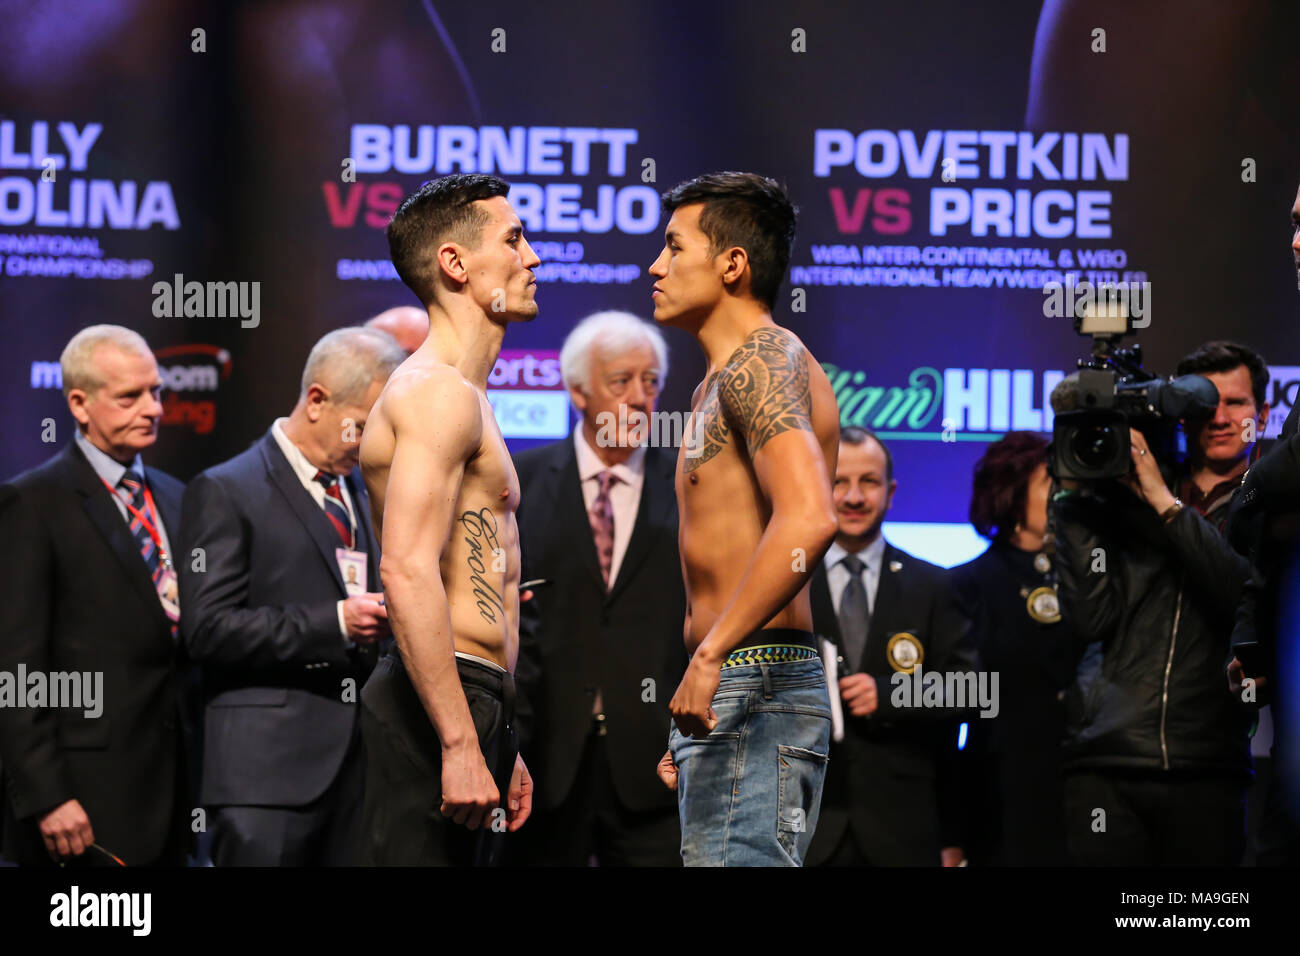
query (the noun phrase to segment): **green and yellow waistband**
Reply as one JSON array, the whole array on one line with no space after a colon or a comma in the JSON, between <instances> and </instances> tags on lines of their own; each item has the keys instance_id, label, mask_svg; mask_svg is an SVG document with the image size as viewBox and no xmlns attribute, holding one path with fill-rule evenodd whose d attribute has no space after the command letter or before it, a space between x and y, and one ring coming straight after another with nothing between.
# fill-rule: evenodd
<instances>
[{"instance_id":1,"label":"green and yellow waistband","mask_svg":"<svg viewBox=\"0 0 1300 956\"><path fill-rule=\"evenodd\" d=\"M820 658L818 652L807 646L783 644L772 644L741 648L734 651L723 661L721 668L790 662Z\"/></svg>"}]
</instances>

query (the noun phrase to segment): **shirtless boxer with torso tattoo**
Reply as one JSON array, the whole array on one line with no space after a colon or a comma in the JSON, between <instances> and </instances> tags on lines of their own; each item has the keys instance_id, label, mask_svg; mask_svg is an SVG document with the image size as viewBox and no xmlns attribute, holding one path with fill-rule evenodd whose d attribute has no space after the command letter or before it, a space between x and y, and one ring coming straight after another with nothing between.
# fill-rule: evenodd
<instances>
[{"instance_id":1,"label":"shirtless boxer with torso tattoo","mask_svg":"<svg viewBox=\"0 0 1300 956\"><path fill-rule=\"evenodd\" d=\"M796 213L779 185L752 174L720 173L685 183L665 195L664 208L670 214L664 250L653 265L655 320L691 331L705 350L710 369L694 397L692 428L680 453L676 484L680 516L679 542L688 599L685 639L692 662L669 707L675 720L659 774L678 794L683 834L682 853L686 865L800 865L816 824L830 738L829 698L812 628L808 581L837 531L830 476L835 472L839 433L838 407L826 374L795 336L774 323L770 313L788 261Z\"/></svg>"},{"instance_id":2,"label":"shirtless boxer with torso tattoo","mask_svg":"<svg viewBox=\"0 0 1300 956\"><path fill-rule=\"evenodd\" d=\"M518 753L513 726L513 671L518 645L520 559L515 518L519 495L518 480L485 391L507 324L536 316L534 267L540 262L524 238L501 181L485 175L458 175L432 181L402 203L387 229L397 273L425 304L431 320L428 338L392 375L370 414L361 445L361 463L381 544L381 577L396 647L383 658L363 691L362 725L367 756L365 815L367 861L373 864L487 864L495 861L501 832L522 827L531 809L532 781Z\"/></svg>"}]
</instances>

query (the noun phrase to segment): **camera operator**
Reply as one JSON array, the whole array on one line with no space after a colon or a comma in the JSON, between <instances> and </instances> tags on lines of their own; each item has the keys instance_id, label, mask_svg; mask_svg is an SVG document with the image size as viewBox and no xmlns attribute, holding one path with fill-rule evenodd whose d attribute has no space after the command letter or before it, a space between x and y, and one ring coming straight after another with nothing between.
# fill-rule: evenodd
<instances>
[{"instance_id":1,"label":"camera operator","mask_svg":"<svg viewBox=\"0 0 1300 956\"><path fill-rule=\"evenodd\" d=\"M1251 443L1267 421L1267 366L1253 350L1232 343L1212 341L1179 362L1179 375L1200 374L1218 388L1218 404L1211 417L1185 420L1190 460L1173 475L1174 496L1144 431L1129 428L1132 470L1117 481L1065 481L1054 499L1061 604L1079 642L1086 646L1068 702L1065 750L1067 835L1071 860L1078 865L1237 865L1245 846L1245 797L1252 775L1248 736L1251 714L1225 687L1224 678L1235 609L1250 568L1220 534L1231 502L1246 470Z\"/></svg>"}]
</instances>

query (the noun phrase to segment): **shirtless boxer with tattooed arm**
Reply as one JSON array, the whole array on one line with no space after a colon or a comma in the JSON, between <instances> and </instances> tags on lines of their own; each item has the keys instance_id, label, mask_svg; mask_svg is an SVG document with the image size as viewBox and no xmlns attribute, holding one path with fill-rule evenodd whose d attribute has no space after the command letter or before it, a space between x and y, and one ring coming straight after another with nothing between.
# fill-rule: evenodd
<instances>
[{"instance_id":1,"label":"shirtless boxer with tattooed arm","mask_svg":"<svg viewBox=\"0 0 1300 956\"><path fill-rule=\"evenodd\" d=\"M390 377L366 423L359 454L382 552L380 570L395 647L380 662L362 694L362 727L367 758L365 829L366 861L372 864L479 865L497 862L501 832L520 828L531 811L532 781L516 749L513 672L518 646L520 558L515 515L520 494L517 477L486 394L487 380L499 353L507 325L536 316L534 267L539 264L506 197L508 184L488 175L455 175L432 181L401 203L387 231L396 272L425 305L431 322L427 339Z\"/></svg>"},{"instance_id":2,"label":"shirtless boxer with tattooed arm","mask_svg":"<svg viewBox=\"0 0 1300 956\"><path fill-rule=\"evenodd\" d=\"M800 865L816 825L830 739L829 697L812 627L808 581L834 537L837 525L831 487L838 451L840 416L831 385L820 366L794 334L772 322L771 312L788 263L796 212L779 184L754 174L718 173L683 183L663 197L667 223L664 249L653 265L655 320L693 333L707 354L708 370L692 401L692 424L680 453L675 485L680 513L679 542L688 602L685 638L692 662L670 705L674 723L659 774L678 794L685 865Z\"/></svg>"}]
</instances>

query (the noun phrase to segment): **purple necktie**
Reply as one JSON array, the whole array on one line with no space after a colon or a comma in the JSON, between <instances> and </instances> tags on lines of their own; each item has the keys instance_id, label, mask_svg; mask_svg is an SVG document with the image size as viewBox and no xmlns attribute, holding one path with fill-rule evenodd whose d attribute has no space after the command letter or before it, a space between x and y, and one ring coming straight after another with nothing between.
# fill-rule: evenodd
<instances>
[{"instance_id":1,"label":"purple necktie","mask_svg":"<svg viewBox=\"0 0 1300 956\"><path fill-rule=\"evenodd\" d=\"M612 484L619 479L609 469L598 473L599 490L589 512L589 519L598 560L607 591L610 585L610 576L612 563L614 536L614 515L609 493ZM600 734L605 734L605 726L603 722L603 696L600 688L597 688L593 702L593 714L601 721Z\"/></svg>"},{"instance_id":2,"label":"purple necktie","mask_svg":"<svg viewBox=\"0 0 1300 956\"><path fill-rule=\"evenodd\" d=\"M609 493L612 484L619 479L609 469L598 473L599 491L588 514L601 571L607 590L610 585L610 574L612 562L614 539L614 515Z\"/></svg>"}]
</instances>

